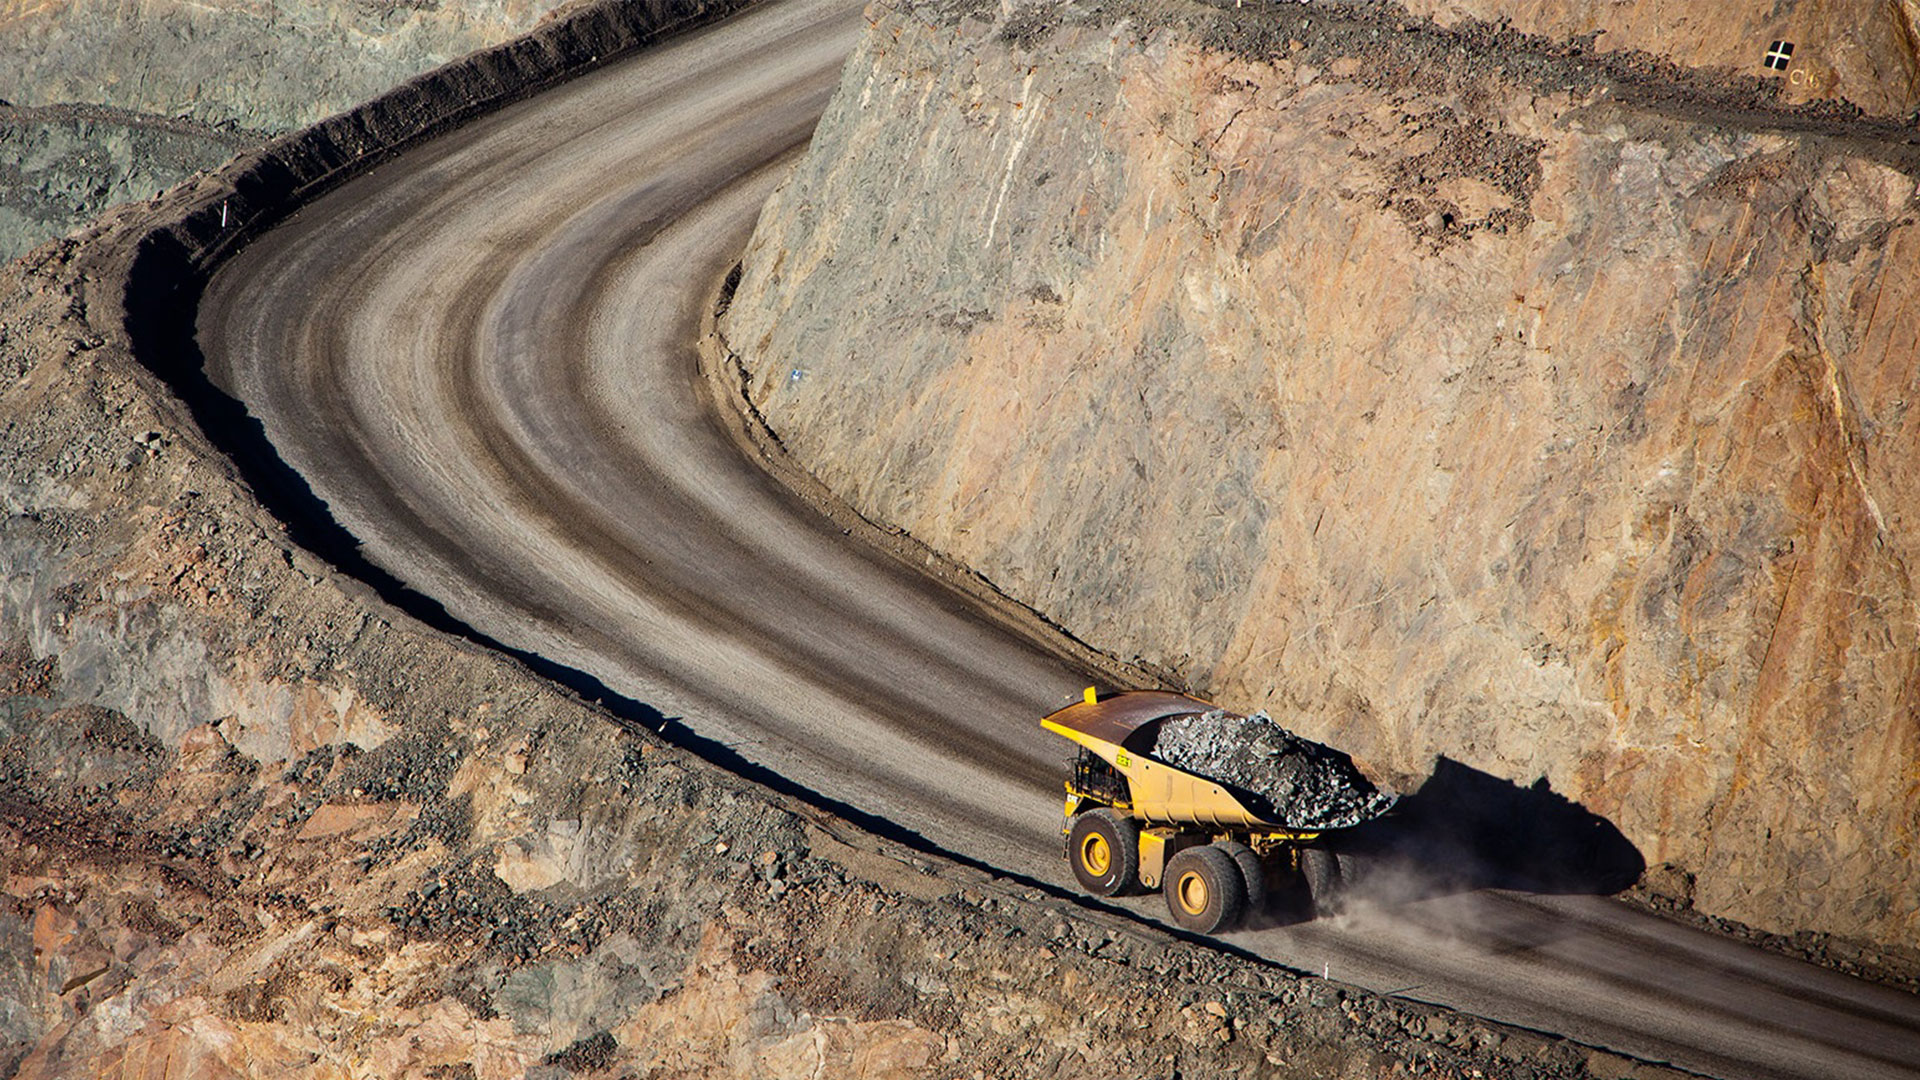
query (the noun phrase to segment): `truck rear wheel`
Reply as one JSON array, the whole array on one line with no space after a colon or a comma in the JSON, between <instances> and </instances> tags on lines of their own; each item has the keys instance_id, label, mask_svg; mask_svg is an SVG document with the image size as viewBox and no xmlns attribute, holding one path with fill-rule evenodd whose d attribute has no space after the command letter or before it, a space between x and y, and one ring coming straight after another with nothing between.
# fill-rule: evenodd
<instances>
[{"instance_id":1,"label":"truck rear wheel","mask_svg":"<svg viewBox=\"0 0 1920 1080\"><path fill-rule=\"evenodd\" d=\"M1077 880L1091 894L1102 897L1124 895L1137 887L1139 862L1139 832L1133 821L1112 808L1101 807L1076 815L1069 837L1067 854Z\"/></svg>"},{"instance_id":2,"label":"truck rear wheel","mask_svg":"<svg viewBox=\"0 0 1920 1080\"><path fill-rule=\"evenodd\" d=\"M1268 901L1266 865L1248 845L1237 841L1224 841L1215 845L1228 853L1240 870L1245 884L1245 911L1251 916L1265 911Z\"/></svg>"},{"instance_id":3,"label":"truck rear wheel","mask_svg":"<svg viewBox=\"0 0 1920 1080\"><path fill-rule=\"evenodd\" d=\"M1208 934L1234 928L1244 916L1246 903L1246 885L1241 869L1230 853L1215 844L1183 849L1168 862L1164 879L1164 890L1170 913L1176 924L1187 930Z\"/></svg>"},{"instance_id":4,"label":"truck rear wheel","mask_svg":"<svg viewBox=\"0 0 1920 1080\"><path fill-rule=\"evenodd\" d=\"M1324 848L1310 847L1300 851L1300 869L1312 910L1317 917L1326 917L1338 914L1343 905L1341 869L1334 853Z\"/></svg>"}]
</instances>

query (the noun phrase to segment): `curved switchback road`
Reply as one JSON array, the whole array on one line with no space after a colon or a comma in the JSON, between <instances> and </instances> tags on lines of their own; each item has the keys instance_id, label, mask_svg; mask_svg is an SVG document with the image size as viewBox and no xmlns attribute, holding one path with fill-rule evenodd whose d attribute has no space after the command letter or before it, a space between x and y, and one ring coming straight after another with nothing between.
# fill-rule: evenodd
<instances>
[{"instance_id":1,"label":"curved switchback road","mask_svg":"<svg viewBox=\"0 0 1920 1080\"><path fill-rule=\"evenodd\" d=\"M917 832L940 846L1015 873L1071 884L1058 843L1058 771L1067 749L1034 722L1088 681L1054 650L1021 637L893 559L855 544L737 451L701 390L693 346L712 287L744 245L759 205L817 120L862 23L849 0L784 0L572 81L420 147L324 197L240 253L207 288L198 326L211 377L259 416L271 441L375 562L494 640L593 675L617 692L686 719L694 734L809 789ZM1234 944L1291 965L1722 1077L1920 1077L1920 1000L1683 929L1605 900L1482 892L1410 902L1330 922L1234 935ZM1161 913L1153 899L1131 903L1146 918Z\"/></svg>"}]
</instances>

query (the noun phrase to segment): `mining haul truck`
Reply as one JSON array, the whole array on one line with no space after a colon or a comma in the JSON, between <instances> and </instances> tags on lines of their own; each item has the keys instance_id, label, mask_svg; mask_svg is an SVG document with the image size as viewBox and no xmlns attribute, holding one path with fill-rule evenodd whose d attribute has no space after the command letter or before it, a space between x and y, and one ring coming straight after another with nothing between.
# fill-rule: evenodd
<instances>
[{"instance_id":1,"label":"mining haul truck","mask_svg":"<svg viewBox=\"0 0 1920 1080\"><path fill-rule=\"evenodd\" d=\"M1065 789L1066 856L1081 886L1102 898L1162 890L1175 924L1200 934L1231 930L1281 888L1304 888L1315 912L1326 915L1336 904L1340 868L1326 840L1327 829L1305 829L1261 817L1229 785L1176 768L1153 756L1161 724L1176 717L1192 717L1215 710L1212 705L1184 695L1157 691L1124 693L1101 699L1089 687L1082 701L1044 717L1041 726L1081 746Z\"/></svg>"}]
</instances>

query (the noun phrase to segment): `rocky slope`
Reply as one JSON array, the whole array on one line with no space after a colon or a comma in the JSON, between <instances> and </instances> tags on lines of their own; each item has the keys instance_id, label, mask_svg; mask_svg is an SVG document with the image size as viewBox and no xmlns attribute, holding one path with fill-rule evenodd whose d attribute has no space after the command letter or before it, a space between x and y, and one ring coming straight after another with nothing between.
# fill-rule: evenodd
<instances>
[{"instance_id":1,"label":"rocky slope","mask_svg":"<svg viewBox=\"0 0 1920 1080\"><path fill-rule=\"evenodd\" d=\"M1674 1075L1604 1053L1360 993L1178 941L1089 907L893 844L740 781L493 653L419 624L311 556L259 507L156 372L190 380L193 285L236 235L288 213L303 194L458 116L636 42L686 9L608 4L407 86L339 120L270 146L0 270L0 942L0 1075L495 1077L523 1076L868 1077L1259 1075L1282 1077Z\"/></svg>"},{"instance_id":2,"label":"rocky slope","mask_svg":"<svg viewBox=\"0 0 1920 1080\"><path fill-rule=\"evenodd\" d=\"M259 139L250 133L217 129L185 121L169 121L115 109L69 106L34 108L0 106L0 263L15 257L47 239L64 234L115 204L146 198L195 172L213 168Z\"/></svg>"},{"instance_id":3,"label":"rocky slope","mask_svg":"<svg viewBox=\"0 0 1920 1080\"><path fill-rule=\"evenodd\" d=\"M1791 102L1842 101L1874 114L1909 114L1920 104L1920 2L1912 0L1860 3L1853 0L1791 0L1775 4L1705 5L1685 0L1408 0L1409 11L1450 27L1503 22L1518 30L1559 40L1585 38L1601 53L1637 51L1662 55L1688 67L1761 75L1763 60L1777 41L1793 47L1778 75L1784 100Z\"/></svg>"},{"instance_id":4,"label":"rocky slope","mask_svg":"<svg viewBox=\"0 0 1920 1080\"><path fill-rule=\"evenodd\" d=\"M725 328L764 418L799 460L871 518L902 527L1093 642L1362 757L1405 791L1445 756L1522 784L1544 784L1610 819L1704 911L1779 932L1822 931L1910 945L1920 940L1920 630L1916 615L1920 433L1909 416L1920 335L1920 220L1914 128L1831 100L1793 107L1788 82L1713 68L1748 30L1674 46L1704 67L1519 32L1580 29L1550 10L1588 10L1623 38L1637 25L1621 5L1450 4L1440 26L1388 5L1117 5L920 6L882 11L805 159L765 211ZM1912 102L1892 75L1849 93L1873 108ZM1458 19L1513 13L1512 27Z\"/></svg>"},{"instance_id":5,"label":"rocky slope","mask_svg":"<svg viewBox=\"0 0 1920 1080\"><path fill-rule=\"evenodd\" d=\"M14 0L0 7L0 97L17 105L98 104L161 117L177 117L279 133L348 109L421 72L525 32L563 0L458 0L454 3L396 2L331 3L319 0L181 2L177 0Z\"/></svg>"},{"instance_id":6,"label":"rocky slope","mask_svg":"<svg viewBox=\"0 0 1920 1080\"><path fill-rule=\"evenodd\" d=\"M0 1L0 262L89 221L110 204L143 199L225 159L240 147L342 111L419 73L527 30L559 5L559 0L460 0L454 3L196 2L108 0Z\"/></svg>"}]
</instances>

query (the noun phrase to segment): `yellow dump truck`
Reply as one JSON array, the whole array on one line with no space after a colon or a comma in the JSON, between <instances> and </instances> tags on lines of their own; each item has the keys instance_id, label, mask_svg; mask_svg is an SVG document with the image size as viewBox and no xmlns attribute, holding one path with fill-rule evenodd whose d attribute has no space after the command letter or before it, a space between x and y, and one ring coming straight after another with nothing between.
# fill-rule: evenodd
<instances>
[{"instance_id":1,"label":"yellow dump truck","mask_svg":"<svg viewBox=\"0 0 1920 1080\"><path fill-rule=\"evenodd\" d=\"M1195 698L1168 692L1142 691L1101 698L1089 687L1082 701L1044 717L1041 726L1081 746L1066 787L1066 855L1079 882L1091 894L1106 897L1162 889L1174 922L1201 934L1233 929L1252 911L1262 909L1274 889L1290 884L1305 887L1316 911L1329 911L1338 885L1338 866L1320 831L1303 831L1261 818L1225 785L1171 766L1152 757L1159 726L1168 719L1205 713L1215 707Z\"/></svg>"}]
</instances>

